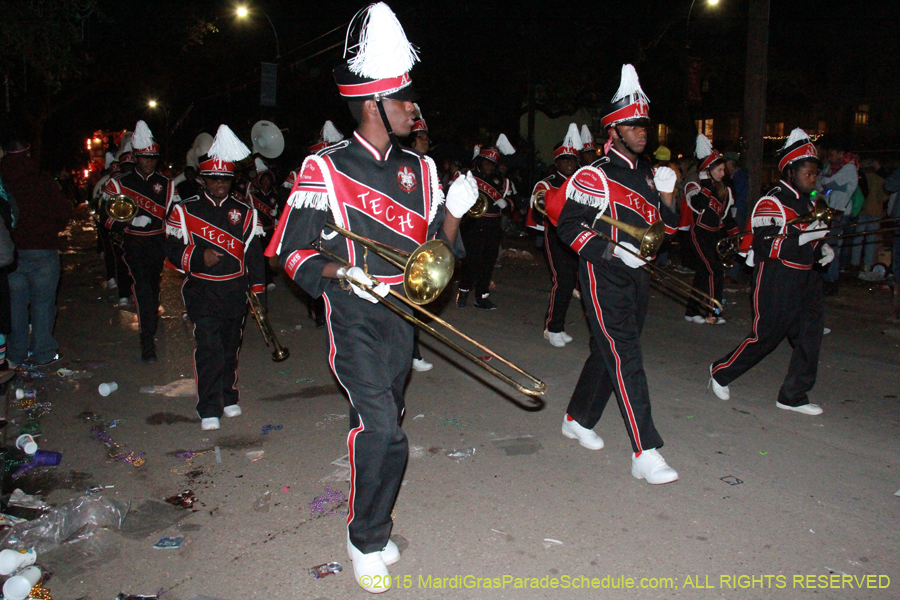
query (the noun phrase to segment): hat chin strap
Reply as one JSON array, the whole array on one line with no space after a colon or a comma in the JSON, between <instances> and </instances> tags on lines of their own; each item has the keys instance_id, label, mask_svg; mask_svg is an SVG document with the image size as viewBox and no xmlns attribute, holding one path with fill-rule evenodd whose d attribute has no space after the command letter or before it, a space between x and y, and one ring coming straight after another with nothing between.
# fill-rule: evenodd
<instances>
[{"instance_id":1,"label":"hat chin strap","mask_svg":"<svg viewBox=\"0 0 900 600\"><path fill-rule=\"evenodd\" d=\"M627 143L624 138L619 131L618 124L613 126L618 136L619 140L623 145L630 153L636 157L639 156L639 153L633 150Z\"/></svg>"},{"instance_id":2,"label":"hat chin strap","mask_svg":"<svg viewBox=\"0 0 900 600\"><path fill-rule=\"evenodd\" d=\"M374 97L380 115L391 143L395 150L399 151L399 143L393 131L382 102L382 96L377 93Z\"/></svg>"}]
</instances>

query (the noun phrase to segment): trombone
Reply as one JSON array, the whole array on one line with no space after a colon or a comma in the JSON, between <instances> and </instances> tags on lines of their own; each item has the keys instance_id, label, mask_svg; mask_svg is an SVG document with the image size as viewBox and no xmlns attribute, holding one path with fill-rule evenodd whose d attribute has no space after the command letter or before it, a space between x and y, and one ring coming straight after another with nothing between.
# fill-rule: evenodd
<instances>
[{"instance_id":1,"label":"trombone","mask_svg":"<svg viewBox=\"0 0 900 600\"><path fill-rule=\"evenodd\" d=\"M530 387L526 387L472 353L466 350L430 325L411 315L389 300L373 292L379 281L371 275L375 285L369 285L354 279L348 279L349 283L369 293L380 303L408 322L424 330L493 375L522 393L531 397L542 396L546 388L546 384L490 349L460 331L436 315L420 306L437 297L450 280L456 260L448 244L438 239L427 242L410 253L390 247L361 236L328 221L326 226L343 236L352 240L404 270L404 289L406 296L390 289L390 295L427 316L526 378L530 381ZM348 267L354 266L350 261L323 247L320 239L317 249L323 254Z\"/></svg>"},{"instance_id":2,"label":"trombone","mask_svg":"<svg viewBox=\"0 0 900 600\"><path fill-rule=\"evenodd\" d=\"M281 362L285 360L290 356L289 349L281 346L277 338L269 320L265 309L262 305L260 300L257 294L251 290L247 290L246 295L249 303L250 309L257 322L265 342L267 346L272 345L273 349L272 360L276 362Z\"/></svg>"},{"instance_id":3,"label":"trombone","mask_svg":"<svg viewBox=\"0 0 900 600\"><path fill-rule=\"evenodd\" d=\"M108 197L103 203L103 207L106 213L112 218L117 221L124 222L129 222L135 217L138 211L138 207L134 199L125 194L115 194Z\"/></svg>"},{"instance_id":4,"label":"trombone","mask_svg":"<svg viewBox=\"0 0 900 600\"><path fill-rule=\"evenodd\" d=\"M695 301L719 314L724 310L720 302L647 261L648 257L654 256L665 239L665 224L661 221L656 221L646 228L642 228L622 222L602 214L598 214L596 218L626 233L640 242L640 251L636 253L615 241L609 236L582 222L582 226L585 230L592 232L625 251L645 261L641 268L658 278L659 283L662 287L687 299ZM539 192L535 196L533 204L534 208L546 216L545 194Z\"/></svg>"},{"instance_id":5,"label":"trombone","mask_svg":"<svg viewBox=\"0 0 900 600\"><path fill-rule=\"evenodd\" d=\"M488 210L491 204L491 200L485 192L479 190L478 196L472 207L467 211L466 215L471 218L481 218Z\"/></svg>"}]
</instances>

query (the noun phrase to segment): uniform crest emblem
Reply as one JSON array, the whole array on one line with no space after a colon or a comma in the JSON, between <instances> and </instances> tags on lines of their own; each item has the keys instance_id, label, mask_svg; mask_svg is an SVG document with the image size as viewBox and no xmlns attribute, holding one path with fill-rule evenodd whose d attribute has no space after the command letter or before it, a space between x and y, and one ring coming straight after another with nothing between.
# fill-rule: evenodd
<instances>
[{"instance_id":1,"label":"uniform crest emblem","mask_svg":"<svg viewBox=\"0 0 900 600\"><path fill-rule=\"evenodd\" d=\"M228 212L228 217L230 222L235 226L241 219L241 215L240 211L236 209L233 209Z\"/></svg>"},{"instance_id":2,"label":"uniform crest emblem","mask_svg":"<svg viewBox=\"0 0 900 600\"><path fill-rule=\"evenodd\" d=\"M159 194L162 192L163 188L162 184L158 182L153 185L152 189L155 194Z\"/></svg>"},{"instance_id":3,"label":"uniform crest emblem","mask_svg":"<svg viewBox=\"0 0 900 600\"><path fill-rule=\"evenodd\" d=\"M409 194L417 188L417 180L413 171L409 167L403 166L397 173L397 178L399 187Z\"/></svg>"}]
</instances>

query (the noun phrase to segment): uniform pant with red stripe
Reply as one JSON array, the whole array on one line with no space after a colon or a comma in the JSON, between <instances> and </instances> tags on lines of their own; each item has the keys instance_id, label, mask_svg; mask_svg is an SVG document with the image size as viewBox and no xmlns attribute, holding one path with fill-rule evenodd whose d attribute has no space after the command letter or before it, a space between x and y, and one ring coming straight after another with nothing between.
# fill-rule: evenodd
<instances>
[{"instance_id":1,"label":"uniform pant with red stripe","mask_svg":"<svg viewBox=\"0 0 900 600\"><path fill-rule=\"evenodd\" d=\"M132 290L139 319L141 339L152 337L157 332L161 274L166 256L164 246L164 235L142 236L126 234L123 244L124 254L123 258L129 270L133 281Z\"/></svg>"},{"instance_id":2,"label":"uniform pant with red stripe","mask_svg":"<svg viewBox=\"0 0 900 600\"><path fill-rule=\"evenodd\" d=\"M413 355L413 327L381 304L373 304L347 291L343 291L335 281L325 291L326 317L331 343L329 360L332 370L347 394L351 405L348 447L351 472L348 524L350 542L363 553L382 550L388 542L392 526L391 514L405 470L408 456L408 441L400 423L405 409L404 390Z\"/></svg>"},{"instance_id":3,"label":"uniform pant with red stripe","mask_svg":"<svg viewBox=\"0 0 900 600\"><path fill-rule=\"evenodd\" d=\"M649 275L646 271L604 261L595 265L582 260L579 271L582 291L591 328L590 355L585 364L566 413L585 428L593 428L601 417L611 395L615 393L635 453L662 447L663 442L653 423L647 382L644 370L640 339L649 300Z\"/></svg>"},{"instance_id":4,"label":"uniform pant with red stripe","mask_svg":"<svg viewBox=\"0 0 900 600\"><path fill-rule=\"evenodd\" d=\"M690 241L694 256L695 273L692 286L721 302L723 296L724 276L724 268L716 250L716 246L720 236L718 232L712 232L693 225L690 232ZM685 316L689 317L696 316L707 317L710 313L708 309L702 306L695 300L690 300L687 305Z\"/></svg>"},{"instance_id":5,"label":"uniform pant with red stripe","mask_svg":"<svg viewBox=\"0 0 900 600\"><path fill-rule=\"evenodd\" d=\"M202 418L221 417L225 406L236 405L240 399L237 387L237 367L244 323L244 317L215 316L207 314L197 317L191 316L191 309L189 305L187 310L194 324L194 335L197 345L194 354L194 365L198 394L197 413Z\"/></svg>"},{"instance_id":6,"label":"uniform pant with red stripe","mask_svg":"<svg viewBox=\"0 0 900 600\"><path fill-rule=\"evenodd\" d=\"M547 257L553 281L545 323L545 329L553 333L564 332L566 315L577 280L579 259L577 254L567 245L560 240L555 227L546 222L544 234Z\"/></svg>"},{"instance_id":7,"label":"uniform pant with red stripe","mask_svg":"<svg viewBox=\"0 0 900 600\"><path fill-rule=\"evenodd\" d=\"M809 403L807 393L815 384L824 324L824 313L821 278L816 271L790 268L775 260L768 260L756 266L752 296L754 317L752 331L738 347L723 358L713 363L712 375L720 385L726 386L749 370L775 349L786 337L793 348L787 375L778 395L778 402L791 406L801 406Z\"/></svg>"},{"instance_id":8,"label":"uniform pant with red stripe","mask_svg":"<svg viewBox=\"0 0 900 600\"><path fill-rule=\"evenodd\" d=\"M477 219L466 219L460 227L460 231L465 249L466 255L462 265L459 287L460 291L470 291L474 288L476 295L476 300L489 294L491 278L494 266L497 261L503 234L501 221L501 217L492 217L484 216Z\"/></svg>"}]
</instances>

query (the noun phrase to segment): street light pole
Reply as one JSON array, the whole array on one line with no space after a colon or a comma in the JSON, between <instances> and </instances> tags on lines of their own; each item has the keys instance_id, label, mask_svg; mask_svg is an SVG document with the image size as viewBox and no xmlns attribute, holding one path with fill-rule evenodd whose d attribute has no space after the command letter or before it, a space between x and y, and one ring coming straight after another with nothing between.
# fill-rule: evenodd
<instances>
[{"instance_id":1,"label":"street light pole","mask_svg":"<svg viewBox=\"0 0 900 600\"><path fill-rule=\"evenodd\" d=\"M259 10L266 18L269 23L275 37L276 49L276 63L280 58L280 45L277 31L273 22L267 13L263 10ZM249 15L249 8L245 6L239 6L236 11L237 18L247 18Z\"/></svg>"}]
</instances>

